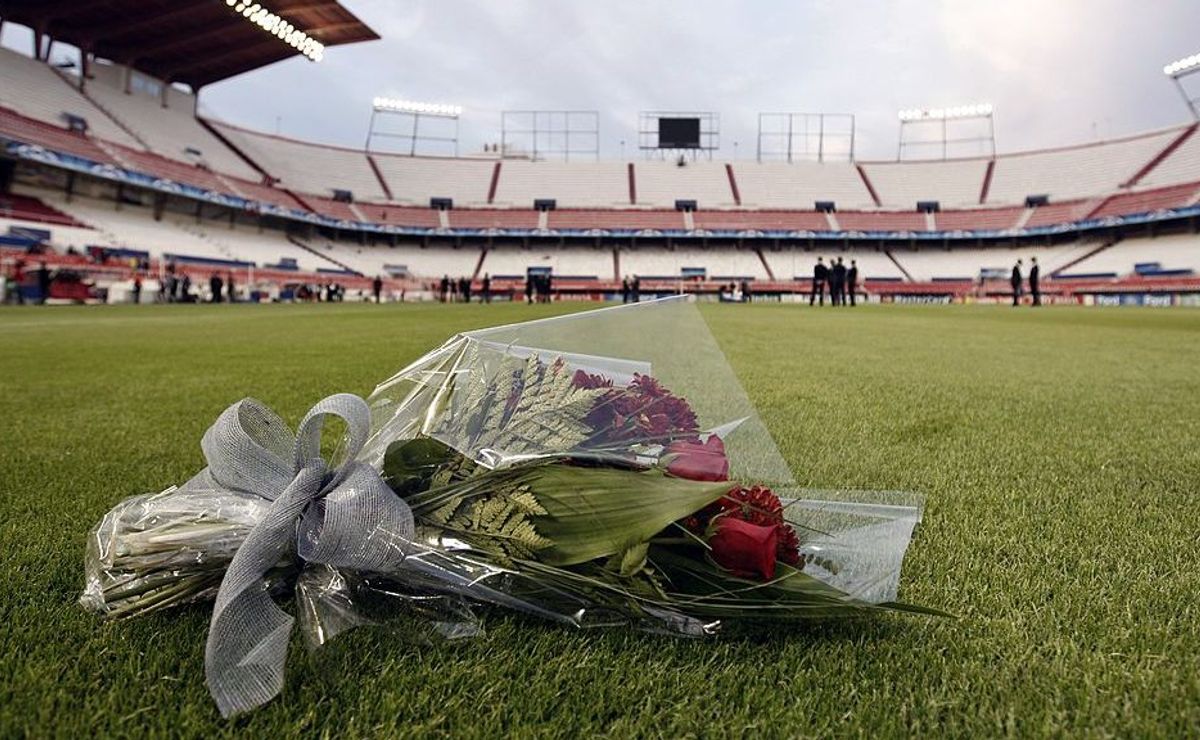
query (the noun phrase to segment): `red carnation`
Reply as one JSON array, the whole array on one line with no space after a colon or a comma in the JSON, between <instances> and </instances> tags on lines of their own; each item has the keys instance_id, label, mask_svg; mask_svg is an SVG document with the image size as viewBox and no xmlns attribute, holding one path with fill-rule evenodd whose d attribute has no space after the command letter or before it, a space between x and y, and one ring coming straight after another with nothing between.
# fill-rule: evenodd
<instances>
[{"instance_id":1,"label":"red carnation","mask_svg":"<svg viewBox=\"0 0 1200 740\"><path fill-rule=\"evenodd\" d=\"M756 526L777 528L777 559L798 568L804 568L804 561L799 552L799 539L791 525L784 520L782 503L770 488L759 485L738 486L716 502L684 520L683 525L690 531L703 537L712 522L719 522L726 519L736 519Z\"/></svg>"},{"instance_id":2,"label":"red carnation","mask_svg":"<svg viewBox=\"0 0 1200 740\"><path fill-rule=\"evenodd\" d=\"M716 531L708 542L714 562L739 577L770 579L774 578L778 545L778 526L774 525L764 527L746 522L731 516L723 516L718 519Z\"/></svg>"},{"instance_id":3,"label":"red carnation","mask_svg":"<svg viewBox=\"0 0 1200 740\"><path fill-rule=\"evenodd\" d=\"M598 398L585 419L596 433L595 441L602 443L651 443L666 444L679 439L698 440L698 423L694 412L686 400L674 395L651 376L635 374L632 380L626 388L614 388ZM582 388L601 388L610 386L612 382L600 376L577 371L573 377L573 385Z\"/></svg>"}]
</instances>

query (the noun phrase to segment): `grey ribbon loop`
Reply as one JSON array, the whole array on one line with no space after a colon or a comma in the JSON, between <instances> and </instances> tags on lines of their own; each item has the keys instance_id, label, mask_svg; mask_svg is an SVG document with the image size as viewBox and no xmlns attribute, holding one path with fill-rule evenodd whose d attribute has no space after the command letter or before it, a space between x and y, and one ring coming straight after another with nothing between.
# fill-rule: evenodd
<instances>
[{"instance_id":1,"label":"grey ribbon loop","mask_svg":"<svg viewBox=\"0 0 1200 740\"><path fill-rule=\"evenodd\" d=\"M284 679L288 643L294 619L275 604L267 590L264 575L293 552L308 562L366 571L388 570L403 561L414 532L413 513L369 465L353 461L369 434L369 409L361 397L340 393L320 401L306 416L295 439L280 418L257 401L246 399L228 408L205 434L202 446L209 464L207 475L222 487L259 495L273 502L265 517L255 525L231 561L218 592L206 645L206 678L209 689L222 715L228 717L264 704L280 692ZM330 469L320 456L321 429L329 416L342 418L347 424L346 463Z\"/></svg>"}]
</instances>

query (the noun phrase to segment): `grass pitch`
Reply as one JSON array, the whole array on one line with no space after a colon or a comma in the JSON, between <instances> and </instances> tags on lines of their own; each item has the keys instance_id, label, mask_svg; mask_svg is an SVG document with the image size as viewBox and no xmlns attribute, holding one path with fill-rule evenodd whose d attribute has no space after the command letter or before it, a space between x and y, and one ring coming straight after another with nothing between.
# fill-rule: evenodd
<instances>
[{"instance_id":1,"label":"grass pitch","mask_svg":"<svg viewBox=\"0 0 1200 740\"><path fill-rule=\"evenodd\" d=\"M622 631L578 633L530 619L490 613L481 639L429 648L397 642L381 631L357 630L312 659L295 639L285 689L280 699L234 723L221 721L202 684L208 607L106 625L77 606L86 531L120 498L184 481L202 466L199 438L221 410L241 396L255 395L295 424L313 402L334 391L368 392L379 381L458 330L548 315L571 307L343 305L0 309L0 736L343 735L567 736L1078 735L1186 736L1200 733L1200 310L959 307L868 307L839 311L783 306L704 306L705 316L802 485L917 490L927 494L927 513L907 557L900 598L958 613L956 621L903 617L744 631L701 643Z\"/></svg>"}]
</instances>

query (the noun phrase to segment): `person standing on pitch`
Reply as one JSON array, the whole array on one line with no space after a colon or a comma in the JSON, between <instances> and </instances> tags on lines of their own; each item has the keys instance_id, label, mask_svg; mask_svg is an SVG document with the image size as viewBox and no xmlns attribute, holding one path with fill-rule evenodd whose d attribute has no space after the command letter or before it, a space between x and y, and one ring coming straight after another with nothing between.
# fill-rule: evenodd
<instances>
[{"instance_id":1,"label":"person standing on pitch","mask_svg":"<svg viewBox=\"0 0 1200 740\"><path fill-rule=\"evenodd\" d=\"M847 274L847 287L849 295L850 303L852 307L856 305L856 297L858 282L858 269L856 265L856 260L852 259Z\"/></svg>"},{"instance_id":2,"label":"person standing on pitch","mask_svg":"<svg viewBox=\"0 0 1200 740\"><path fill-rule=\"evenodd\" d=\"M490 304L491 300L491 281L489 273L485 273L481 283L481 302Z\"/></svg>"},{"instance_id":3,"label":"person standing on pitch","mask_svg":"<svg viewBox=\"0 0 1200 740\"><path fill-rule=\"evenodd\" d=\"M621 288L622 294L622 300L623 304L627 304L630 302L631 292L630 280L626 275L622 280L622 284Z\"/></svg>"},{"instance_id":4,"label":"person standing on pitch","mask_svg":"<svg viewBox=\"0 0 1200 740\"><path fill-rule=\"evenodd\" d=\"M230 305L237 302L234 276L231 270L227 273L226 284L226 292Z\"/></svg>"},{"instance_id":5,"label":"person standing on pitch","mask_svg":"<svg viewBox=\"0 0 1200 740\"><path fill-rule=\"evenodd\" d=\"M824 306L824 291L826 283L829 277L828 269L823 262L823 257L818 257L817 262L813 270L812 283L810 297L810 306L814 305L819 297L820 305Z\"/></svg>"},{"instance_id":6,"label":"person standing on pitch","mask_svg":"<svg viewBox=\"0 0 1200 740\"><path fill-rule=\"evenodd\" d=\"M1015 307L1019 305L1022 287L1022 260L1018 259L1016 263L1013 267L1010 281L1012 289L1012 305Z\"/></svg>"},{"instance_id":7,"label":"person standing on pitch","mask_svg":"<svg viewBox=\"0 0 1200 740\"><path fill-rule=\"evenodd\" d=\"M381 297L383 284L381 277L376 275L372 283L372 289L376 304L381 303Z\"/></svg>"},{"instance_id":8,"label":"person standing on pitch","mask_svg":"<svg viewBox=\"0 0 1200 740\"><path fill-rule=\"evenodd\" d=\"M222 300L223 282L219 275L214 272L210 278L210 302L215 303L220 303Z\"/></svg>"},{"instance_id":9,"label":"person standing on pitch","mask_svg":"<svg viewBox=\"0 0 1200 740\"><path fill-rule=\"evenodd\" d=\"M1040 277L1040 269L1035 256L1031 258L1031 264L1028 276L1030 293L1032 298L1032 306L1041 306L1039 279Z\"/></svg>"},{"instance_id":10,"label":"person standing on pitch","mask_svg":"<svg viewBox=\"0 0 1200 740\"><path fill-rule=\"evenodd\" d=\"M830 290L832 305L836 306L841 305L845 305L846 268L841 257L838 257L830 270Z\"/></svg>"}]
</instances>

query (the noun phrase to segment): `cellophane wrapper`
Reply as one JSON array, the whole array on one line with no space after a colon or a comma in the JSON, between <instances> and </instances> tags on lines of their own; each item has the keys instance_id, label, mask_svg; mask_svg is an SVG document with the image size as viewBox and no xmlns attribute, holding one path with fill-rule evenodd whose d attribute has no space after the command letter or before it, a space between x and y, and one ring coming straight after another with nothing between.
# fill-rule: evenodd
<instances>
[{"instance_id":1,"label":"cellophane wrapper","mask_svg":"<svg viewBox=\"0 0 1200 740\"><path fill-rule=\"evenodd\" d=\"M585 578L572 581L572 569L491 558L449 531L419 525L416 539L396 543L408 556L389 572L358 572L300 562L293 552L282 553L275 583L294 583L300 625L311 645L320 645L344 630L366 624L400 625L419 639L459 638L479 633L479 606L501 607L576 627L627 627L687 636L710 635L724 618L795 618L857 615L895 602L903 557L922 514L922 498L908 493L801 488L695 303L683 297L578 313L458 334L377 386L368 399L372 433L357 459L386 474L389 452L407 440L433 439L482 469L498 471L563 459L571 464L631 468L661 464L672 439L654 419L678 411L671 399L684 399L694 416L700 439L721 438L732 481L767 486L783 501L785 518L799 534L805 574L824 590L811 607L792 602L786 609L728 610L681 598L673 587L670 599L611 591ZM132 557L157 558L163 584L182 578L203 579L204 588L191 592L194 601L213 597L223 568L266 505L252 497L204 498L202 485L189 485L121 503L94 531L89 548L86 605L111 614L102 593L130 579ZM604 388L624 389L652 378L656 387L669 391L660 408L644 407L645 425L624 423L619 434L574 434L565 445L560 434L528 431L558 425L557 411L541 416L534 398L500 410L521 394L504 392L532 371L590 378ZM113 532L122 527L156 539L143 553L119 552ZM512 433L494 434L481 429L488 414L506 416ZM787 434L815 433L802 417ZM209 540L195 526L218 521ZM137 613L155 608L154 601L114 614ZM179 543L169 539L173 529L188 533ZM130 586L156 592L142 581Z\"/></svg>"}]
</instances>

